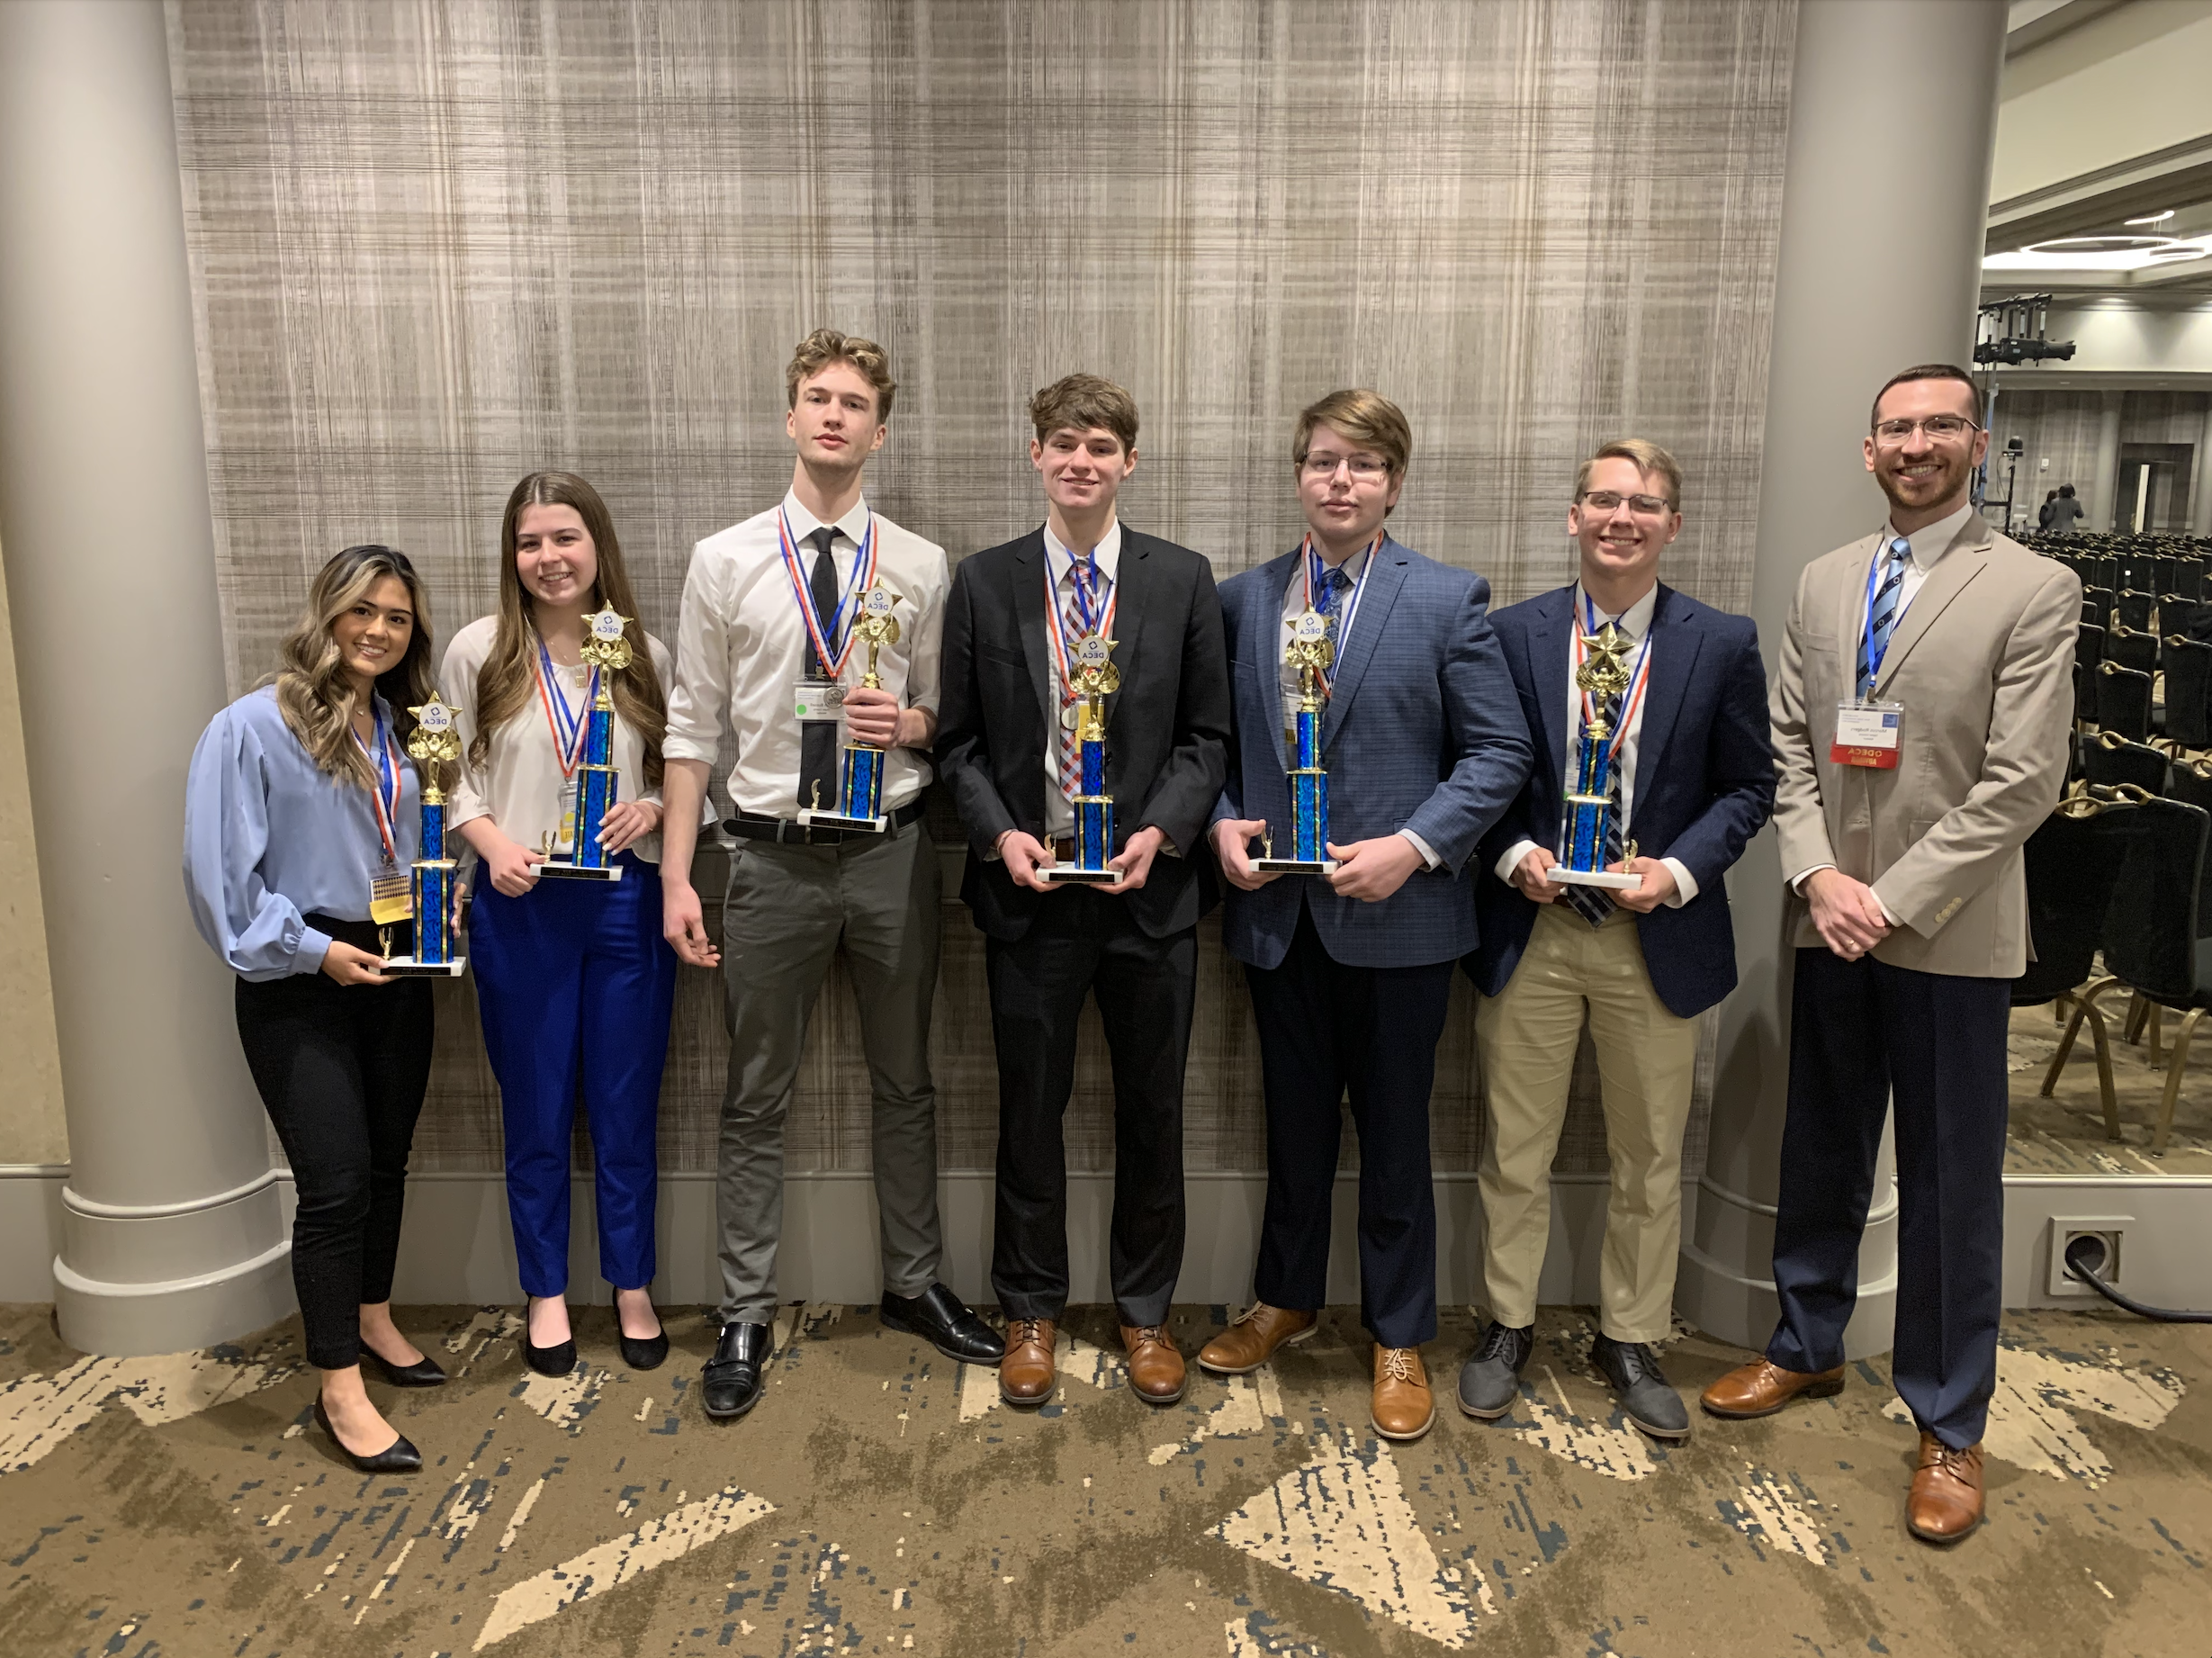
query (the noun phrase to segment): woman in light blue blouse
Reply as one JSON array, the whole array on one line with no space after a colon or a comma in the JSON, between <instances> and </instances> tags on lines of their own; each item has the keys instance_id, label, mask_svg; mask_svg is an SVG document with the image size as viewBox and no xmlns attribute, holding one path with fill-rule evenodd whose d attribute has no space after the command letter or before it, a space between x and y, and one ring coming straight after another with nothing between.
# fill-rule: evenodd
<instances>
[{"instance_id":1,"label":"woman in light blue blouse","mask_svg":"<svg viewBox=\"0 0 2212 1658\"><path fill-rule=\"evenodd\" d=\"M420 1468L420 1455L367 1398L359 1365L364 1349L394 1386L436 1385L445 1374L392 1324L390 1305L408 1158L429 1073L434 1023L427 980L382 977L380 931L418 849L419 790L405 746L414 708L433 696L431 634L424 593L405 555L368 545L341 551L315 578L306 612L282 645L279 672L215 716L195 749L187 781L184 874L197 930L238 975L236 1014L247 1060L292 1167L298 1197L292 1257L309 1359L321 1373L317 1420L361 1471L394 1473ZM390 924L392 954L411 950L411 923Z\"/></svg>"}]
</instances>

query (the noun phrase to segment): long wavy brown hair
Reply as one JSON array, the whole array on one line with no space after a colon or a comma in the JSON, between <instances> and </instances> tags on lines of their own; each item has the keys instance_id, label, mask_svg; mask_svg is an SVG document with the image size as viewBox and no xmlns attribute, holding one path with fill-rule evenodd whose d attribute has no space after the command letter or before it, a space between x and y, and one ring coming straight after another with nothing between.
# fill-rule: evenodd
<instances>
[{"instance_id":1,"label":"long wavy brown hair","mask_svg":"<svg viewBox=\"0 0 2212 1658\"><path fill-rule=\"evenodd\" d=\"M333 630L334 624L383 579L395 578L405 586L415 617L411 637L400 661L377 678L376 690L391 707L396 735L402 743L414 729L410 707L427 703L435 693L432 629L427 594L406 554L379 544L347 547L331 558L315 576L304 612L280 647L280 668L261 683L274 683L281 717L322 771L372 789L376 782L370 760L350 730L356 711L356 691L346 672Z\"/></svg>"},{"instance_id":2,"label":"long wavy brown hair","mask_svg":"<svg viewBox=\"0 0 2212 1658\"><path fill-rule=\"evenodd\" d=\"M490 734L524 708L534 695L538 635L516 563L520 514L531 506L567 505L576 510L594 545L598 572L589 603L592 610L610 605L620 614L635 619L639 612L609 512L597 491L580 476L559 471L540 471L524 477L509 496L502 519L499 619L493 645L476 682L475 734L468 751L471 763L481 768L488 761ZM664 770L661 748L666 728L666 698L640 626L633 625L631 664L615 673L609 692L618 715L643 739L646 786L659 788Z\"/></svg>"}]
</instances>

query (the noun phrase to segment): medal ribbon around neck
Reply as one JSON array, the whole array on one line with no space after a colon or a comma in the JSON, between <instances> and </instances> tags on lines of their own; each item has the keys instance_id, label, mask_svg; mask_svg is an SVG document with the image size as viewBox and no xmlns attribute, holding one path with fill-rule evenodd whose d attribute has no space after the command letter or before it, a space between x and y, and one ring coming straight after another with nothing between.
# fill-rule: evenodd
<instances>
[{"instance_id":1,"label":"medal ribbon around neck","mask_svg":"<svg viewBox=\"0 0 2212 1658\"><path fill-rule=\"evenodd\" d=\"M1607 747L1609 759L1617 761L1637 708L1646 691L1650 669L1649 654L1653 629L1648 626L1636 656L1628 689L1623 697ZM1584 640L1599 631L1594 601L1585 593L1581 595L1588 626L1575 629L1570 672L1581 666L1587 656ZM1580 691L1584 726L1596 722L1598 715L1591 692Z\"/></svg>"},{"instance_id":2,"label":"medal ribbon around neck","mask_svg":"<svg viewBox=\"0 0 2212 1658\"><path fill-rule=\"evenodd\" d=\"M1316 668L1316 678L1326 696L1332 689L1334 667L1344 661L1345 645L1367 580L1373 568L1385 535L1379 529L1368 545L1360 576L1344 599L1335 637L1332 666L1328 669ZM1309 530L1302 541L1300 552L1307 608L1317 611L1317 595L1323 582L1316 578L1323 564Z\"/></svg>"},{"instance_id":3,"label":"medal ribbon around neck","mask_svg":"<svg viewBox=\"0 0 2212 1658\"><path fill-rule=\"evenodd\" d=\"M372 761L376 779L372 792L373 812L389 867L397 864L394 829L402 784L391 737L385 724L381 705L373 706L373 745L362 742L356 728L354 737Z\"/></svg>"},{"instance_id":4,"label":"medal ribbon around neck","mask_svg":"<svg viewBox=\"0 0 2212 1658\"><path fill-rule=\"evenodd\" d=\"M584 710L571 710L565 694L556 684L556 670L542 635L538 641L539 670L537 685L564 781L571 778L583 752L586 722L586 714L597 696L600 671L594 666L585 692Z\"/></svg>"},{"instance_id":5,"label":"medal ribbon around neck","mask_svg":"<svg viewBox=\"0 0 2212 1658\"><path fill-rule=\"evenodd\" d=\"M849 609L854 607L855 598L875 585L877 560L876 543L876 518L871 511L849 580L825 632L815 612L805 575L785 510L778 509L778 529L780 550L805 626L829 680L839 680L859 635L844 622ZM829 643L836 639L842 626L844 634L842 647L833 653Z\"/></svg>"},{"instance_id":6,"label":"medal ribbon around neck","mask_svg":"<svg viewBox=\"0 0 2212 1658\"><path fill-rule=\"evenodd\" d=\"M1046 613L1049 637L1058 671L1062 703L1073 701L1076 695L1072 678L1072 664L1057 582L1048 558L1046 572ZM1093 581L1103 581L1109 590L1102 609L1094 614L1085 599L1082 581L1073 581L1080 624L1086 629L1084 637L1110 635L1118 606L1118 584L1097 567L1094 550L1088 562ZM1071 572L1077 563L1071 554Z\"/></svg>"}]
</instances>

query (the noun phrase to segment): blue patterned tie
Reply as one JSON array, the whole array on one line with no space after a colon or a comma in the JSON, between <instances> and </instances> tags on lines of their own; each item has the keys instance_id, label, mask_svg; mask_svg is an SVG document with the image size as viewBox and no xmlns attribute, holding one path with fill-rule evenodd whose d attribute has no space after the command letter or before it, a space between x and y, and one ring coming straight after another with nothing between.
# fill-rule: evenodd
<instances>
[{"instance_id":1,"label":"blue patterned tie","mask_svg":"<svg viewBox=\"0 0 2212 1658\"><path fill-rule=\"evenodd\" d=\"M1342 565L1328 570L1324 579L1317 611L1323 618L1326 635L1333 647L1336 642L1340 624L1342 599L1351 582Z\"/></svg>"},{"instance_id":2,"label":"blue patterned tie","mask_svg":"<svg viewBox=\"0 0 2212 1658\"><path fill-rule=\"evenodd\" d=\"M1895 537L1887 545L1888 563L1869 609L1867 627L1857 662L1857 695L1863 700L1872 693L1878 665L1884 656L1899 614L1905 566L1911 552L1909 541L1904 537Z\"/></svg>"}]
</instances>

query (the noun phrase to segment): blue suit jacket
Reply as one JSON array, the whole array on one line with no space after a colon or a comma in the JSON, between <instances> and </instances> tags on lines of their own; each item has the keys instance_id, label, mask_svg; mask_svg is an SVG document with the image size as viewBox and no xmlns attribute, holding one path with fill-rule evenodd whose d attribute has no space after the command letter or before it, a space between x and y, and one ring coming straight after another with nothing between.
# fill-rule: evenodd
<instances>
[{"instance_id":1,"label":"blue suit jacket","mask_svg":"<svg viewBox=\"0 0 2212 1658\"><path fill-rule=\"evenodd\" d=\"M1368 574L1323 725L1324 762L1330 773L1330 838L1339 845L1411 829L1440 857L1437 870L1416 870L1391 897L1373 904L1337 896L1320 877L1282 876L1253 893L1230 888L1224 904L1224 944L1237 960L1269 969L1282 963L1305 901L1330 957L1347 966L1380 968L1426 965L1464 955L1477 942L1472 877L1467 867L1480 835L1513 799L1531 767L1532 747L1517 697L1486 615L1489 588L1481 576L1431 561L1386 537ZM1279 843L1289 839L1290 821L1280 684L1281 610L1299 554L1296 550L1227 581L1219 590L1229 650L1233 719L1227 779L1215 818L1264 819Z\"/></svg>"},{"instance_id":2,"label":"blue suit jacket","mask_svg":"<svg viewBox=\"0 0 2212 1658\"><path fill-rule=\"evenodd\" d=\"M1650 669L1638 746L1630 834L1644 857L1679 859L1697 882L1698 897L1680 908L1659 907L1638 919L1639 936L1655 991L1671 1013L1688 1018L1722 999L1737 982L1732 925L1722 877L1772 812L1776 788L1764 670L1752 620L1717 610L1660 584L1652 621ZM1506 608L1492 618L1530 728L1541 734L1536 768L1515 801L1488 834L1477 855L1480 944L1464 965L1484 995L1499 995L1522 957L1539 906L1496 875L1495 864L1513 843L1524 837L1557 852L1569 734L1566 729L1569 640L1574 622L1572 586Z\"/></svg>"}]
</instances>

